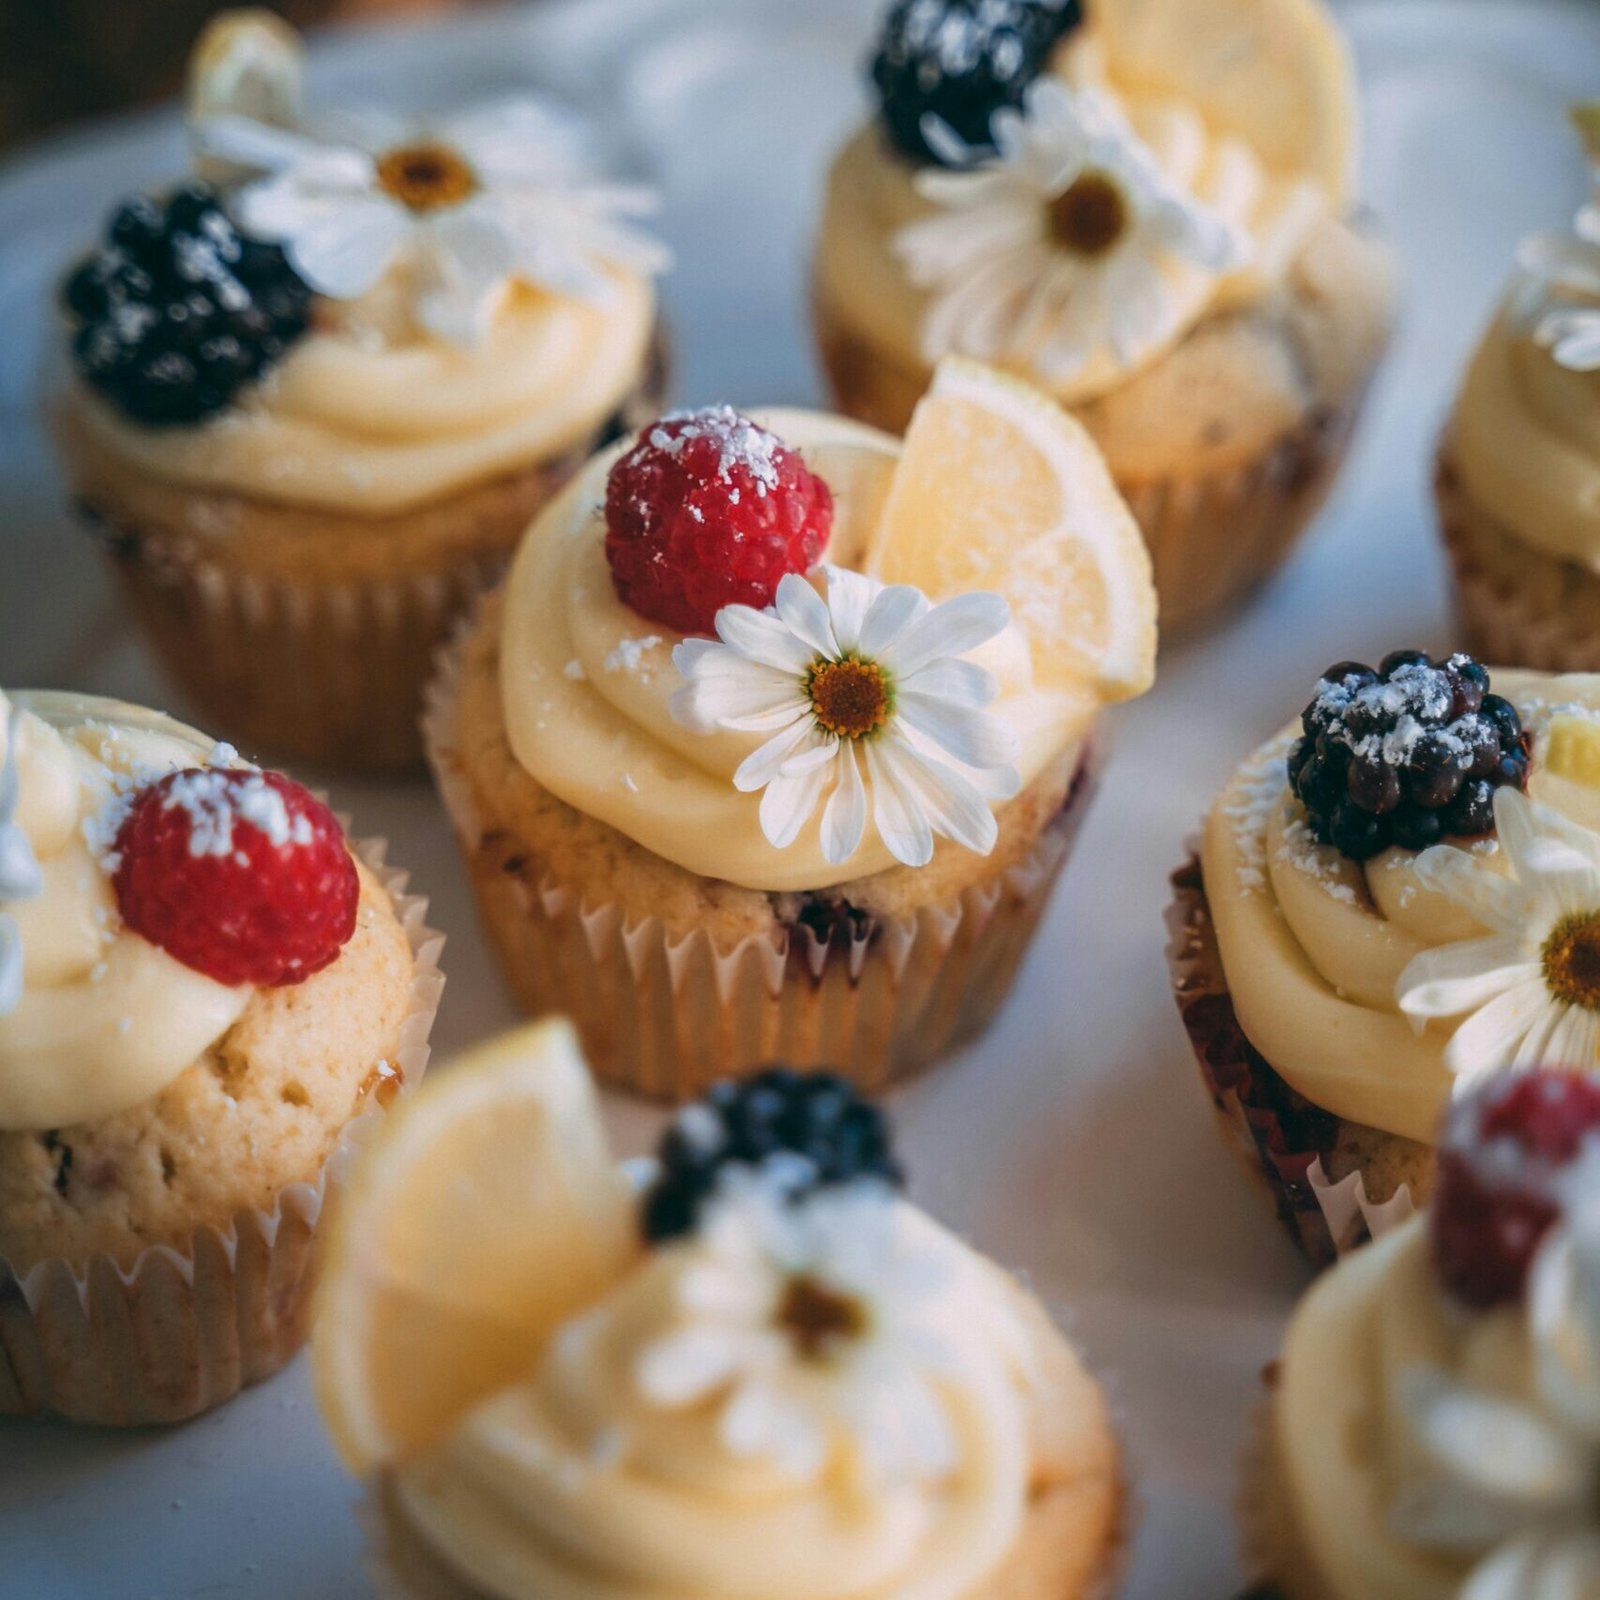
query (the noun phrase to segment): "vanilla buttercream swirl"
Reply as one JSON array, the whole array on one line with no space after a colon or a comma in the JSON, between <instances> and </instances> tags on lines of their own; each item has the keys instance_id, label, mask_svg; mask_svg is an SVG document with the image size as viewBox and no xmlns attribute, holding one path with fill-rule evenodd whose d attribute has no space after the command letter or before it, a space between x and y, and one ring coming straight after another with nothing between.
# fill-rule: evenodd
<instances>
[{"instance_id":1,"label":"vanilla buttercream swirl","mask_svg":"<svg viewBox=\"0 0 1600 1600\"><path fill-rule=\"evenodd\" d=\"M15 820L20 788L15 732L19 712L0 693L0 721L4 724L5 742L4 758L0 765L0 904L34 897L42 886L41 872L30 841ZM0 1017L15 1009L21 998L24 973L20 932L14 919L0 912Z\"/></svg>"},{"instance_id":2,"label":"vanilla buttercream swirl","mask_svg":"<svg viewBox=\"0 0 1600 1600\"><path fill-rule=\"evenodd\" d=\"M601 305L508 283L481 346L461 347L428 334L408 310L403 265L358 302L318 301L314 330L294 345L277 368L232 409L199 428L153 430L128 421L80 387L81 414L94 442L137 472L184 489L233 492L271 502L369 516L398 514L584 447L637 385L646 367L654 323L654 296L647 279L618 271L611 274L613 294Z\"/></svg>"},{"instance_id":3,"label":"vanilla buttercream swirl","mask_svg":"<svg viewBox=\"0 0 1600 1600\"><path fill-rule=\"evenodd\" d=\"M950 1467L935 1477L880 1479L840 1459L819 1475L798 1474L774 1459L731 1450L717 1406L665 1407L640 1380L641 1358L679 1329L702 1253L691 1242L656 1252L592 1311L559 1331L531 1377L468 1416L443 1445L397 1472L397 1492L404 1515L455 1571L500 1600L956 1600L975 1591L1014 1544L1026 1512L1030 1471L1029 1412L1032 1383L1026 1335L1011 1310L1000 1274L920 1213L894 1202L906 1246L940 1273L940 1288L919 1307L918 1322L942 1357L922 1372L938 1396L955 1446Z\"/></svg>"},{"instance_id":4,"label":"vanilla buttercream swirl","mask_svg":"<svg viewBox=\"0 0 1600 1600\"><path fill-rule=\"evenodd\" d=\"M1476 919L1418 877L1414 853L1396 847L1362 864L1313 839L1302 807L1289 790L1284 762L1298 725L1262 747L1238 772L1207 818L1201 855L1207 899L1235 1012L1247 1037L1288 1083L1314 1104L1351 1121L1430 1144L1452 1087L1443 1052L1455 1025L1447 1020L1418 1032L1400 1011L1396 995L1400 974L1419 952L1486 933ZM1558 709L1588 720L1600 720L1600 676L1496 672L1494 688L1516 704L1535 740L1530 791L1535 798L1590 828L1600 829L1600 791L1544 769L1549 720ZM1498 845L1491 838L1473 844L1491 865L1498 862Z\"/></svg>"},{"instance_id":5,"label":"vanilla buttercream swirl","mask_svg":"<svg viewBox=\"0 0 1600 1600\"><path fill-rule=\"evenodd\" d=\"M816 824L782 850L770 843L760 827L760 796L735 789L732 774L762 743L761 733L695 732L673 720L669 701L683 681L671 660L681 634L646 621L617 599L604 552L605 480L618 451L599 456L542 515L524 540L508 578L501 650L502 703L510 746L521 766L557 797L687 870L763 891L818 889L839 882L841 869L827 861ZM898 455L897 443L884 434L838 418L798 411L759 414L758 420L800 452L834 492L835 512L827 559L851 567L872 536ZM1010 728L1020 752L1016 767L1024 787L1083 739L1094 711L1087 700L1038 686L1027 645L1016 624L972 656L997 675L1000 693L987 712ZM851 880L893 867L896 861L880 837L867 838L846 865Z\"/></svg>"},{"instance_id":6,"label":"vanilla buttercream swirl","mask_svg":"<svg viewBox=\"0 0 1600 1600\"><path fill-rule=\"evenodd\" d=\"M17 693L4 756L18 776L14 819L38 868L37 893L5 905L21 950L22 991L15 1006L0 1016L0 1130L57 1128L108 1116L157 1094L236 1022L254 990L221 985L178 962L121 923L111 882L115 828L124 799L133 789L166 773L232 756L193 731L160 715L115 701L66 694Z\"/></svg>"}]
</instances>

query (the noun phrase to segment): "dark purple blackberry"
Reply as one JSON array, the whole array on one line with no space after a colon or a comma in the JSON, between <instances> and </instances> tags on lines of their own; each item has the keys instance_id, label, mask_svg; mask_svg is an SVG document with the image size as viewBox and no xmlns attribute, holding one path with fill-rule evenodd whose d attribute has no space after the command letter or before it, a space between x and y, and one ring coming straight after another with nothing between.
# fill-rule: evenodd
<instances>
[{"instance_id":1,"label":"dark purple blackberry","mask_svg":"<svg viewBox=\"0 0 1600 1600\"><path fill-rule=\"evenodd\" d=\"M777 1066L748 1079L718 1083L704 1098L682 1109L666 1131L658 1151L660 1174L643 1199L643 1227L647 1239L658 1243L693 1231L702 1204L710 1197L727 1167L738 1166L770 1170L793 1199L859 1179L875 1179L897 1189L904 1184L903 1172L893 1152L887 1119L880 1109L863 1099L848 1081L830 1073L804 1073Z\"/></svg>"},{"instance_id":2,"label":"dark purple blackberry","mask_svg":"<svg viewBox=\"0 0 1600 1600\"><path fill-rule=\"evenodd\" d=\"M1302 719L1302 735L1288 753L1290 787L1306 808L1313 834L1355 860L1365 860L1393 845L1419 851L1447 837L1474 837L1492 831L1494 789L1506 785L1526 789L1531 743L1511 702L1489 692L1489 674L1477 661L1458 653L1438 663L1419 650L1394 651L1376 668L1345 660L1328 669Z\"/></svg>"},{"instance_id":3,"label":"dark purple blackberry","mask_svg":"<svg viewBox=\"0 0 1600 1600\"><path fill-rule=\"evenodd\" d=\"M208 186L193 183L162 201L140 196L126 202L109 221L103 246L76 266L61 285L61 305L75 326L71 349L83 378L132 420L155 427L191 425L226 408L242 388L259 378L309 326L311 294L277 246L241 237Z\"/></svg>"},{"instance_id":4,"label":"dark purple blackberry","mask_svg":"<svg viewBox=\"0 0 1600 1600\"><path fill-rule=\"evenodd\" d=\"M981 151L993 150L990 120L1001 107L1020 107L1027 87L1041 74L1055 44L1082 21L1081 0L896 0L887 16L870 72L879 93L884 126L897 149L917 164L944 164L940 155L926 140L925 119L931 116L946 124L965 144Z\"/></svg>"}]
</instances>

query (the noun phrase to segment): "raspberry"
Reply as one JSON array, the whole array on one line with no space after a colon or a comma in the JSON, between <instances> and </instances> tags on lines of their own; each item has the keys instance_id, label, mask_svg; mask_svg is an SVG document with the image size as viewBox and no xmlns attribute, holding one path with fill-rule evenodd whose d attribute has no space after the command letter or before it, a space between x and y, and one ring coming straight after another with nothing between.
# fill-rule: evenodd
<instances>
[{"instance_id":1,"label":"raspberry","mask_svg":"<svg viewBox=\"0 0 1600 1600\"><path fill-rule=\"evenodd\" d=\"M1431 1213L1431 1237L1436 1270L1450 1293L1467 1306L1481 1311L1520 1299L1532 1259L1543 1237L1562 1212L1562 1173L1577 1159L1585 1144L1600 1134L1600 1086L1590 1076L1541 1069L1499 1079L1453 1105L1441 1143Z\"/></svg>"},{"instance_id":2,"label":"raspberry","mask_svg":"<svg viewBox=\"0 0 1600 1600\"><path fill-rule=\"evenodd\" d=\"M1288 770L1291 787L1305 806L1312 834L1354 860L1365 860L1394 845L1419 851L1449 836L1477 836L1493 831L1493 791L1504 784L1527 789L1531 743L1512 704L1489 691L1489 673L1471 657L1459 653L1436 663L1420 650L1393 651L1376 669L1349 660L1328 668L1302 718L1303 735L1289 752Z\"/></svg>"},{"instance_id":3,"label":"raspberry","mask_svg":"<svg viewBox=\"0 0 1600 1600\"><path fill-rule=\"evenodd\" d=\"M719 1082L703 1099L686 1107L668 1128L659 1150L660 1174L644 1199L644 1228L648 1239L658 1242L692 1232L702 1204L714 1193L725 1167L778 1167L786 1189L793 1198L867 1177L900 1188L904 1176L892 1148L887 1120L881 1110L863 1099L848 1081L830 1073L804 1073L776 1066L746 1080Z\"/></svg>"},{"instance_id":4,"label":"raspberry","mask_svg":"<svg viewBox=\"0 0 1600 1600\"><path fill-rule=\"evenodd\" d=\"M341 830L331 811L301 786L278 773L207 768L177 771L136 792L116 834L113 884L123 919L130 928L184 964L224 984L287 985L299 983L333 961L354 930L360 884Z\"/></svg>"},{"instance_id":5,"label":"raspberry","mask_svg":"<svg viewBox=\"0 0 1600 1600\"><path fill-rule=\"evenodd\" d=\"M734 603L760 608L770 605L783 575L808 571L824 547L831 526L833 502L828 486L776 437L727 407L668 415L645 429L636 445L613 466L607 483L605 548L618 598L641 615L685 633L711 633L719 610Z\"/></svg>"}]
</instances>

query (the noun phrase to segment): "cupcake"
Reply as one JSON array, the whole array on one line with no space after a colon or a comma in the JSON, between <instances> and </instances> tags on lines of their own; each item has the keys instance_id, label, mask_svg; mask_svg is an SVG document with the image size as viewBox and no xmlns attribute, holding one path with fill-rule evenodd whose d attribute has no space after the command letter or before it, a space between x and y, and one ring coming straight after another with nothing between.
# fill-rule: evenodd
<instances>
[{"instance_id":1,"label":"cupcake","mask_svg":"<svg viewBox=\"0 0 1600 1600\"><path fill-rule=\"evenodd\" d=\"M1141 692L1153 678L1154 608L1145 550L1090 441L1056 406L1013 380L959 360L943 368L905 443L841 418L796 410L746 417L725 407L670 415L591 463L530 529L506 582L464 634L433 691L426 730L431 760L508 983L527 1011L569 1013L602 1080L659 1098L683 1098L777 1056L797 1065L830 1064L873 1090L932 1062L984 1026L1008 988L1064 859L1091 784L1100 707Z\"/></svg>"},{"instance_id":2,"label":"cupcake","mask_svg":"<svg viewBox=\"0 0 1600 1600\"><path fill-rule=\"evenodd\" d=\"M1596 195L1578 217L1573 236L1536 236L1522 246L1512 287L1474 355L1438 450L1434 487L1466 637L1484 657L1552 671L1600 671L1600 203L1600 108L1599 103L1579 118L1588 135Z\"/></svg>"},{"instance_id":3,"label":"cupcake","mask_svg":"<svg viewBox=\"0 0 1600 1600\"><path fill-rule=\"evenodd\" d=\"M883 1118L841 1078L779 1070L716 1090L679 1113L639 1190L613 1162L572 1028L554 1019L489 1045L429 1083L363 1155L333 1229L313 1353L319 1401L346 1463L365 1478L371 1576L385 1600L551 1600L551 1596L900 1597L987 1600L1026 1594L1080 1600L1109 1593L1120 1551L1123 1498L1118 1449L1100 1389L1041 1306L1017 1281L909 1204Z\"/></svg>"},{"instance_id":4,"label":"cupcake","mask_svg":"<svg viewBox=\"0 0 1600 1600\"><path fill-rule=\"evenodd\" d=\"M0 695L0 1415L56 1412L78 1421L122 1425L179 1421L220 1403L283 1366L305 1337L319 1218L348 1146L423 1069L439 990L438 941L378 844L352 846L328 807L287 778L240 763L234 752L161 715L111 700L55 693Z\"/></svg>"},{"instance_id":5,"label":"cupcake","mask_svg":"<svg viewBox=\"0 0 1600 1600\"><path fill-rule=\"evenodd\" d=\"M1288 1331L1258 1452L1247 1470L1243 1504L1247 1553L1262 1580L1256 1600L1585 1600L1600 1583L1600 1513L1592 1489L1600 1470L1600 1182L1600 1093L1591 1077L1536 1070L1480 1084L1451 1110L1431 1212L1355 1253L1319 1281L1295 1314Z\"/></svg>"},{"instance_id":6,"label":"cupcake","mask_svg":"<svg viewBox=\"0 0 1600 1600\"><path fill-rule=\"evenodd\" d=\"M1248 1165L1263 1175L1289 1231L1317 1263L1401 1220L1428 1197L1434 1178L1434 1130L1453 1087L1516 1069L1547 1055L1583 1071L1600 1071L1600 676L1494 672L1459 653L1436 663L1419 651L1397 651L1374 669L1349 661L1328 669L1300 722L1254 752L1211 808L1195 858L1176 875L1170 956L1178 1005L1217 1110Z\"/></svg>"},{"instance_id":7,"label":"cupcake","mask_svg":"<svg viewBox=\"0 0 1600 1600\"><path fill-rule=\"evenodd\" d=\"M61 286L71 369L54 417L66 481L99 537L134 616L174 682L231 739L308 761L348 767L399 767L419 760L417 720L432 654L465 604L500 574L521 530L599 443L655 408L661 378L651 277L663 254L625 220L647 197L591 178L582 135L553 107L528 99L478 106L428 126L350 107L320 118L300 112L298 48L281 26L252 13L222 21L197 50L191 126L203 179L126 202Z\"/></svg>"},{"instance_id":8,"label":"cupcake","mask_svg":"<svg viewBox=\"0 0 1600 1600\"><path fill-rule=\"evenodd\" d=\"M895 0L872 64L879 111L841 150L830 171L814 266L813 301L820 354L840 410L879 426L902 429L939 358L953 351L1008 368L1042 387L1077 416L1098 443L1150 546L1167 633L1239 597L1276 567L1329 489L1388 334L1393 288L1389 254L1350 219L1356 99L1346 48L1319 0Z\"/></svg>"}]
</instances>

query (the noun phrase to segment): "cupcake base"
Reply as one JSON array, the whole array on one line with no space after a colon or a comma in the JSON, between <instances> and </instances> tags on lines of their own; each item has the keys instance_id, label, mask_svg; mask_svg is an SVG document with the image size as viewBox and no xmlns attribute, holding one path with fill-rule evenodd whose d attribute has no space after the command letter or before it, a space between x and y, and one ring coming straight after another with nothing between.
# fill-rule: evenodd
<instances>
[{"instance_id":1,"label":"cupcake base","mask_svg":"<svg viewBox=\"0 0 1600 1600\"><path fill-rule=\"evenodd\" d=\"M1484 511L1469 496L1443 446L1436 460L1435 497L1467 646L1479 659L1558 673L1600 671L1600 573L1530 547Z\"/></svg>"},{"instance_id":2,"label":"cupcake base","mask_svg":"<svg viewBox=\"0 0 1600 1600\"><path fill-rule=\"evenodd\" d=\"M1277 1215L1295 1243L1315 1266L1328 1266L1341 1254L1404 1220L1427 1199L1433 1178L1430 1147L1332 1115L1300 1096L1249 1042L1235 1013L1206 899L1201 864L1196 856L1172 876L1174 899L1167 911L1168 959L1177 1005L1225 1137L1248 1171L1265 1185Z\"/></svg>"},{"instance_id":3,"label":"cupcake base","mask_svg":"<svg viewBox=\"0 0 1600 1600\"><path fill-rule=\"evenodd\" d=\"M1041 798L1012 825L1034 831L996 850L1003 865L932 902L892 915L874 913L837 898L748 896L760 906L756 929L714 934L704 926L721 885L682 872L544 792L514 760L498 719L496 601L494 596L441 661L423 724L429 758L473 882L480 918L514 996L531 1016L559 1010L574 1021L595 1076L612 1086L669 1103L694 1098L718 1080L777 1062L839 1070L870 1093L919 1072L981 1032L1008 993L1095 787L1093 763L1081 755L1074 772L1039 780L1050 806ZM706 914L669 926L643 887L631 900L622 895L651 874L664 875ZM574 860L604 867L582 879Z\"/></svg>"},{"instance_id":4,"label":"cupcake base","mask_svg":"<svg viewBox=\"0 0 1600 1600\"><path fill-rule=\"evenodd\" d=\"M600 433L549 460L411 512L372 518L300 509L217 492L187 490L145 480L95 450L67 407L57 424L78 504L149 647L204 723L254 755L347 770L395 770L417 765L422 753L417 722L434 653L475 597L498 580L531 519L599 446L656 415L665 386L665 352L659 339L642 384Z\"/></svg>"},{"instance_id":5,"label":"cupcake base","mask_svg":"<svg viewBox=\"0 0 1600 1600\"><path fill-rule=\"evenodd\" d=\"M315 1180L286 1185L270 1210L241 1209L224 1225L201 1226L183 1249L152 1246L125 1267L107 1254L76 1262L53 1257L18 1272L0 1255L0 1416L54 1413L78 1422L120 1426L177 1423L211 1409L282 1368L304 1343L310 1318L319 1221L353 1153L385 1113L377 1079L366 1110L349 1124ZM419 1081L427 1066L429 1034L444 982L437 963L444 939L425 924L426 900L405 893L406 873L384 866L385 844L369 840L356 849L389 894L414 961L409 1004L387 1081L404 1086Z\"/></svg>"},{"instance_id":6,"label":"cupcake base","mask_svg":"<svg viewBox=\"0 0 1600 1600\"><path fill-rule=\"evenodd\" d=\"M1214 471L1139 480L1112 471L1150 549L1164 642L1238 603L1272 576L1323 504L1344 461L1366 390L1365 383L1341 404L1318 404L1246 462ZM821 360L837 410L871 425L902 434L930 381L928 369L901 367L859 334L814 293L813 318Z\"/></svg>"}]
</instances>

